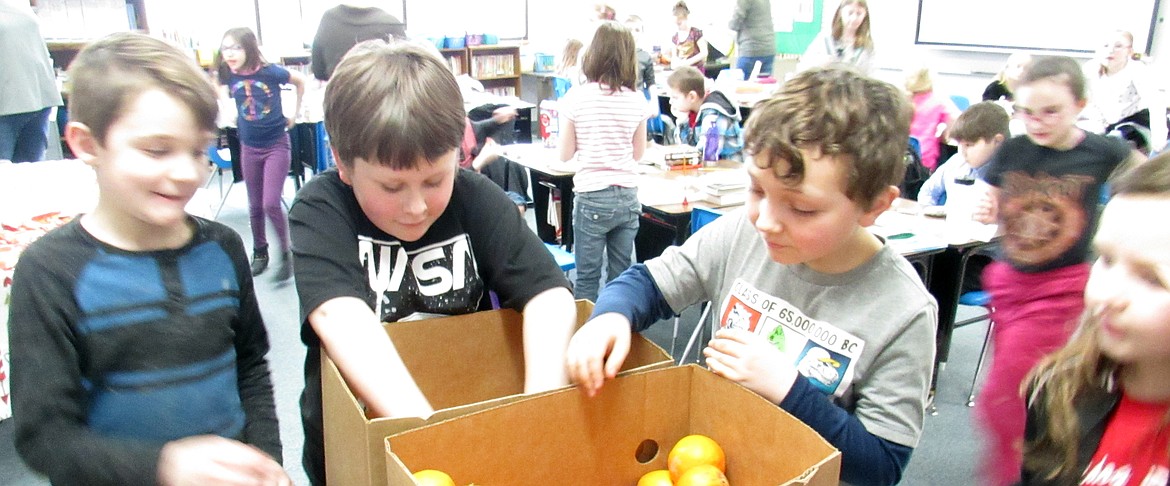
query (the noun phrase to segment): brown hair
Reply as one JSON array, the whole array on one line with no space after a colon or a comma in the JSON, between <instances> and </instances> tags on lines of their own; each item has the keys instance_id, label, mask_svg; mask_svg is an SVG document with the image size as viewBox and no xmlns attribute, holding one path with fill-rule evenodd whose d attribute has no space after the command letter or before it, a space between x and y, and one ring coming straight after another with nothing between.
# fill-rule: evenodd
<instances>
[{"instance_id":1,"label":"brown hair","mask_svg":"<svg viewBox=\"0 0 1170 486\"><path fill-rule=\"evenodd\" d=\"M867 77L851 69L840 66L825 66L801 72L783 85L774 96L756 105L745 127L744 149L759 168L772 168L776 176L792 185L799 184L804 175L804 158L800 150L816 150L825 155L840 157L847 165L845 195L867 209L887 187L898 184L905 176L904 156L908 137L912 108L900 91L890 84ZM787 173L780 172L786 164L776 164L777 159L787 161Z\"/></svg>"},{"instance_id":2,"label":"brown hair","mask_svg":"<svg viewBox=\"0 0 1170 486\"><path fill-rule=\"evenodd\" d=\"M668 78L667 83L669 87L677 90L685 95L692 91L697 93L701 98L706 96L705 78L703 74L696 68L692 66L685 66L674 70Z\"/></svg>"},{"instance_id":3,"label":"brown hair","mask_svg":"<svg viewBox=\"0 0 1170 486\"><path fill-rule=\"evenodd\" d=\"M1005 140L1010 137L1009 125L1010 117L1004 108L993 102L985 101L970 106L959 116L950 130L951 137L961 142L976 142L980 140L992 140L997 135L1002 135Z\"/></svg>"},{"instance_id":4,"label":"brown hair","mask_svg":"<svg viewBox=\"0 0 1170 486\"><path fill-rule=\"evenodd\" d=\"M415 169L420 158L433 161L457 147L463 136L466 116L460 91L453 75L442 60L422 47L410 42L387 43L381 40L359 42L340 62L326 88L324 99L324 124L342 165L350 168L357 157L395 169Z\"/></svg>"},{"instance_id":5,"label":"brown hair","mask_svg":"<svg viewBox=\"0 0 1170 486\"><path fill-rule=\"evenodd\" d=\"M1086 82L1082 68L1076 61L1069 57L1063 56L1035 56L1022 73L1016 89L1040 80L1051 78L1056 81L1066 84L1072 92L1076 101L1086 100Z\"/></svg>"},{"instance_id":6,"label":"brown hair","mask_svg":"<svg viewBox=\"0 0 1170 486\"><path fill-rule=\"evenodd\" d=\"M1035 438L1024 445L1024 468L1050 480L1059 480L1063 483L1076 484L1083 472L1076 466L1081 426L1078 421L1074 403L1079 403L1079 398L1088 394L1112 392L1118 371L1124 366L1101 353L1096 328L1101 324L1089 308L1085 310L1074 335L1064 347L1041 360L1022 383L1021 392L1028 401L1029 408L1039 407L1046 411L1047 422L1036 425L1039 432ZM1114 196L1140 196L1170 199L1170 153L1164 153L1144 163L1131 166L1116 175L1109 183ZM1170 411L1161 419L1163 428L1170 423ZM1170 449L1165 454L1170 458Z\"/></svg>"},{"instance_id":7,"label":"brown hair","mask_svg":"<svg viewBox=\"0 0 1170 486\"><path fill-rule=\"evenodd\" d=\"M870 10L866 0L843 0L838 6L833 18L832 25L832 35L833 39L837 40L841 39L844 34L844 27L841 12L846 6L853 5L858 5L866 11L866 15L858 29L855 36L854 47L858 49L872 49L873 43L870 31Z\"/></svg>"},{"instance_id":8,"label":"brown hair","mask_svg":"<svg viewBox=\"0 0 1170 486\"><path fill-rule=\"evenodd\" d=\"M637 66L635 42L631 32L621 24L610 21L600 24L582 61L582 71L588 81L601 83L615 92L623 87L634 91L637 78Z\"/></svg>"},{"instance_id":9,"label":"brown hair","mask_svg":"<svg viewBox=\"0 0 1170 486\"><path fill-rule=\"evenodd\" d=\"M70 120L86 125L100 143L104 144L109 129L124 113L125 108L143 92L154 89L163 91L188 108L197 126L210 132L215 132L218 109L215 90L207 76L188 55L167 42L138 33L115 33L93 42L82 49L70 66L69 74L72 84L70 99Z\"/></svg>"},{"instance_id":10,"label":"brown hair","mask_svg":"<svg viewBox=\"0 0 1170 486\"><path fill-rule=\"evenodd\" d=\"M690 10L687 5L685 1L680 1L675 4L672 9L672 14L676 16L690 16Z\"/></svg>"},{"instance_id":11,"label":"brown hair","mask_svg":"<svg viewBox=\"0 0 1170 486\"><path fill-rule=\"evenodd\" d=\"M239 44L245 54L246 61L241 67L243 71L254 71L268 63L259 49L257 37L249 27L239 27L227 30L222 39L230 38ZM215 63L217 71L217 78L220 84L226 85L231 75L230 69L222 57L222 45L216 50Z\"/></svg>"}]
</instances>

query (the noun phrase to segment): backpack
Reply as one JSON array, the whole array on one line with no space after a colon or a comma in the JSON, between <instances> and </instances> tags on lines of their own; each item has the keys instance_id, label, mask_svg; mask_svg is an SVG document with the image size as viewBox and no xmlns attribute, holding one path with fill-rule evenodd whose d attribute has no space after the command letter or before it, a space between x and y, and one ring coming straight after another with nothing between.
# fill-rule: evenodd
<instances>
[{"instance_id":1,"label":"backpack","mask_svg":"<svg viewBox=\"0 0 1170 486\"><path fill-rule=\"evenodd\" d=\"M920 188L931 175L930 171L922 162L921 156L915 148L913 144L908 143L903 159L905 166L905 175L899 187L901 191L900 197L911 199L916 199Z\"/></svg>"}]
</instances>

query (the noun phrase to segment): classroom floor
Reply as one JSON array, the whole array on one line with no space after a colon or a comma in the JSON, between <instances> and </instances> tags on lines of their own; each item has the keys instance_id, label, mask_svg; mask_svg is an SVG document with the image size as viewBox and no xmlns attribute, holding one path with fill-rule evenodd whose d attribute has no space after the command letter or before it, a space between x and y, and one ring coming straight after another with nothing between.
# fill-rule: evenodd
<instances>
[{"instance_id":1,"label":"classroom floor","mask_svg":"<svg viewBox=\"0 0 1170 486\"><path fill-rule=\"evenodd\" d=\"M950 363L942 373L936 403L939 414L927 417L923 436L905 473L902 484L916 486L975 484L975 467L980 440L971 418L973 410L966 406L968 391L986 326L981 323L956 329ZM297 485L308 485L300 460L303 437L299 420L298 397L303 385L302 368L305 350L299 339L298 300L291 282L274 282L269 271L256 279L258 297L269 333L271 348L269 357L284 451L284 465ZM50 484L44 478L32 472L20 461L13 448L13 420L0 421L0 485L37 486ZM672 347L673 324L670 320L657 323L645 335L676 356L681 354L699 318L697 305L684 312ZM247 246L251 244L246 204L246 192L242 184L237 184L229 193L227 203L217 219L240 232ZM977 311L973 308L961 308L959 318L965 318ZM286 200L291 201L293 191L291 180L286 186ZM532 227L534 210L526 213ZM693 362L697 353L693 349L688 358Z\"/></svg>"}]
</instances>

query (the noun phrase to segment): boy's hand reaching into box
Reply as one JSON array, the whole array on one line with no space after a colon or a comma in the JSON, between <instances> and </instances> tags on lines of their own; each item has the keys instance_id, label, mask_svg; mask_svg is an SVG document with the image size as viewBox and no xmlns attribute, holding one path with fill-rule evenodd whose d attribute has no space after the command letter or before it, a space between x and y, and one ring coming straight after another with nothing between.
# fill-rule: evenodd
<instances>
[{"instance_id":1,"label":"boy's hand reaching into box","mask_svg":"<svg viewBox=\"0 0 1170 486\"><path fill-rule=\"evenodd\" d=\"M787 396L796 378L797 370L772 343L762 336L740 329L720 329L704 351L708 368L715 373L742 385L767 399L773 403L778 404Z\"/></svg>"},{"instance_id":2,"label":"boy's hand reaching into box","mask_svg":"<svg viewBox=\"0 0 1170 486\"><path fill-rule=\"evenodd\" d=\"M236 441L217 436L204 435L184 438L167 443L160 453L157 473L160 484L167 486L216 484L225 485L292 485L291 481L279 463L255 447Z\"/></svg>"},{"instance_id":3,"label":"boy's hand reaching into box","mask_svg":"<svg viewBox=\"0 0 1170 486\"><path fill-rule=\"evenodd\" d=\"M606 380L615 378L630 350L631 340L631 323L624 315L611 312L596 317L584 324L573 336L569 344L566 359L566 368L571 381L585 392L587 396L595 396L600 390Z\"/></svg>"}]
</instances>

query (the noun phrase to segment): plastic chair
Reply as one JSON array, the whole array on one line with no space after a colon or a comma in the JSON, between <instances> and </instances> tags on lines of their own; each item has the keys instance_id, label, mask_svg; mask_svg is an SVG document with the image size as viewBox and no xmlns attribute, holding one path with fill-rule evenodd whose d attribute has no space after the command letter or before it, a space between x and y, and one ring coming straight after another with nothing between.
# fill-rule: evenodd
<instances>
[{"instance_id":1,"label":"plastic chair","mask_svg":"<svg viewBox=\"0 0 1170 486\"><path fill-rule=\"evenodd\" d=\"M979 376L985 361L986 353L990 344L990 337L995 323L990 317L993 309L990 305L990 295L984 291L972 291L960 295L959 303L963 305L983 307L988 311L986 313L954 323L955 328L987 320L988 324L972 381L967 406L973 408Z\"/></svg>"},{"instance_id":2,"label":"plastic chair","mask_svg":"<svg viewBox=\"0 0 1170 486\"><path fill-rule=\"evenodd\" d=\"M557 76L553 78L554 99L559 99L564 96L571 87L571 81L567 78Z\"/></svg>"},{"instance_id":3,"label":"plastic chair","mask_svg":"<svg viewBox=\"0 0 1170 486\"><path fill-rule=\"evenodd\" d=\"M681 365L695 346L708 320L712 305L709 301L701 304L702 308L700 316L684 350L677 360L677 364ZM718 211L701 207L693 207L691 213L691 231L692 235L705 225L721 217L723 213ZM672 334L671 349L673 351L678 334L680 320L679 316L675 316L674 323L674 329ZM716 329L713 322L711 331L712 337ZM698 354L695 359L698 360Z\"/></svg>"},{"instance_id":4,"label":"plastic chair","mask_svg":"<svg viewBox=\"0 0 1170 486\"><path fill-rule=\"evenodd\" d=\"M218 181L220 197L220 202L216 211L213 219L217 219L224 206L235 181L229 183L226 193L222 185L225 171L230 174L232 170L232 163L221 154L220 150L227 150L225 149L220 149L214 144L208 147L208 158L213 165L216 177ZM206 183L210 185L210 177Z\"/></svg>"},{"instance_id":5,"label":"plastic chair","mask_svg":"<svg viewBox=\"0 0 1170 486\"><path fill-rule=\"evenodd\" d=\"M908 143L910 147L914 152L916 154L921 158L921 147L920 142L916 137L911 136Z\"/></svg>"},{"instance_id":6,"label":"plastic chair","mask_svg":"<svg viewBox=\"0 0 1170 486\"><path fill-rule=\"evenodd\" d=\"M557 245L549 243L545 243L545 245L557 264L566 275L575 268L575 258L574 254Z\"/></svg>"},{"instance_id":7,"label":"plastic chair","mask_svg":"<svg viewBox=\"0 0 1170 486\"><path fill-rule=\"evenodd\" d=\"M961 111L965 111L970 105L970 101L967 97L959 95L951 95L950 97L954 105Z\"/></svg>"}]
</instances>

